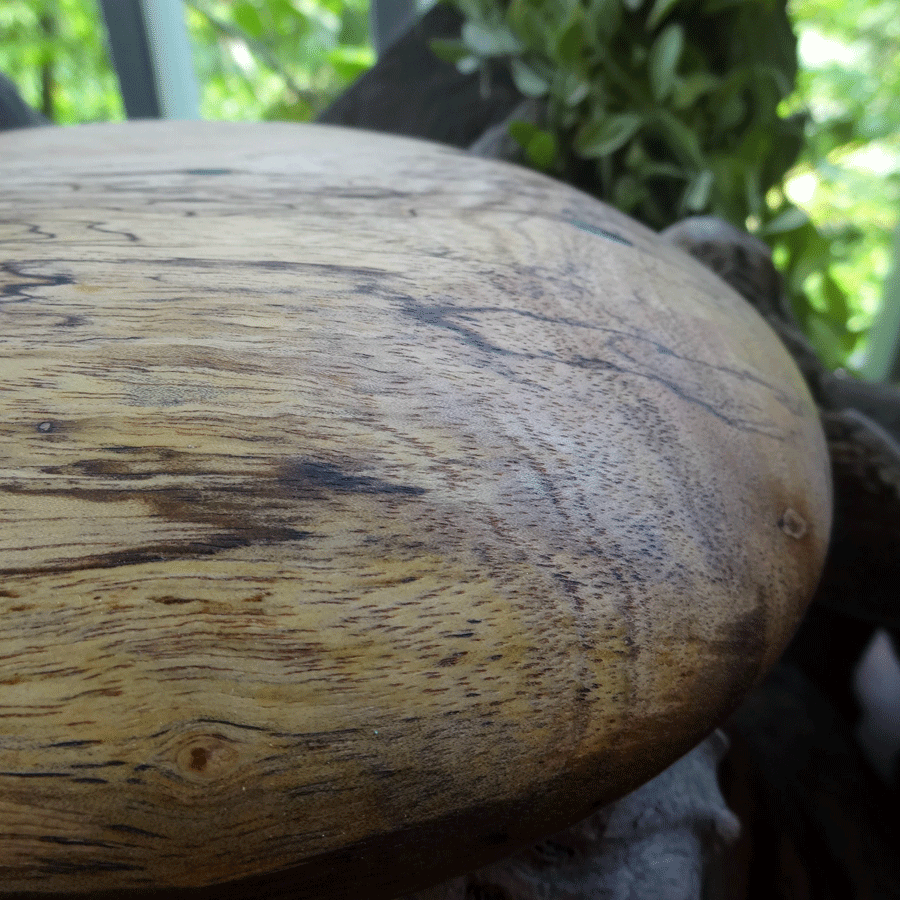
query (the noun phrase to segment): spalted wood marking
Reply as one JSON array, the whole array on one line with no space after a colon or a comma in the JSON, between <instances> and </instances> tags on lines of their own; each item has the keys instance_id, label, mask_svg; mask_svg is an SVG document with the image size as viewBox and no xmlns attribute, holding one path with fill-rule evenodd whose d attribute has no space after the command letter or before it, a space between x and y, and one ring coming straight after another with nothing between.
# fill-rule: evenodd
<instances>
[{"instance_id":1,"label":"spalted wood marking","mask_svg":"<svg viewBox=\"0 0 900 900\"><path fill-rule=\"evenodd\" d=\"M5 891L170 890L264 876L282 869L293 896L372 896L470 867L571 822L651 777L689 748L730 711L785 645L818 579L831 520L827 459L815 409L792 362L762 321L720 281L622 215L539 175L425 144L319 126L132 123L0 136L0 405L0 870Z\"/></svg>"}]
</instances>

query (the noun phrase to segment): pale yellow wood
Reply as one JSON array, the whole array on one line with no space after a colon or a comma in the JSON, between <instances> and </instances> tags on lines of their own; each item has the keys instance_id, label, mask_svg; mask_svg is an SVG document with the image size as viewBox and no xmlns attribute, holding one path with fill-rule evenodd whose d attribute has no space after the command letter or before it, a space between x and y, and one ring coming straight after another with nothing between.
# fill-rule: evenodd
<instances>
[{"instance_id":1,"label":"pale yellow wood","mask_svg":"<svg viewBox=\"0 0 900 900\"><path fill-rule=\"evenodd\" d=\"M759 317L713 276L622 215L540 175L434 146L359 132L281 124L133 123L4 133L0 138L0 877L3 891L72 891L194 887L287 869L285 896L366 897L471 866L581 816L654 775L706 734L777 657L813 593L831 524L829 466L815 408L789 357Z\"/></svg>"}]
</instances>

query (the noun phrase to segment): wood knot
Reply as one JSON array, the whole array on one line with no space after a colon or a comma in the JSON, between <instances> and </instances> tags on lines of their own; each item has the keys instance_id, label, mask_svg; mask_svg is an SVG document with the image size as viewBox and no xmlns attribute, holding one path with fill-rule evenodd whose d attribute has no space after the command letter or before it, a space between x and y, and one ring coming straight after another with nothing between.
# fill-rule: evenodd
<instances>
[{"instance_id":1,"label":"wood knot","mask_svg":"<svg viewBox=\"0 0 900 900\"><path fill-rule=\"evenodd\" d=\"M194 734L184 736L176 750L175 761L179 775L193 781L212 781L225 778L239 766L241 759L240 749L233 740L221 734Z\"/></svg>"}]
</instances>

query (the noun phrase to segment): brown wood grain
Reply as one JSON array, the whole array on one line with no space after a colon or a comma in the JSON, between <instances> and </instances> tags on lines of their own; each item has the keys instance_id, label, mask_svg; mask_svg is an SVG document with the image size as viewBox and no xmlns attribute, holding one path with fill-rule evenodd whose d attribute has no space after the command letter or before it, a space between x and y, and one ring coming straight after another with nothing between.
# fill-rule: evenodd
<instances>
[{"instance_id":1,"label":"brown wood grain","mask_svg":"<svg viewBox=\"0 0 900 900\"><path fill-rule=\"evenodd\" d=\"M285 896L374 896L469 867L580 817L659 772L720 722L776 658L791 634L819 578L830 525L829 466L816 410L793 363L763 321L713 275L622 215L543 176L424 143L318 126L130 123L0 135L0 884L5 892L168 891L284 872Z\"/></svg>"}]
</instances>

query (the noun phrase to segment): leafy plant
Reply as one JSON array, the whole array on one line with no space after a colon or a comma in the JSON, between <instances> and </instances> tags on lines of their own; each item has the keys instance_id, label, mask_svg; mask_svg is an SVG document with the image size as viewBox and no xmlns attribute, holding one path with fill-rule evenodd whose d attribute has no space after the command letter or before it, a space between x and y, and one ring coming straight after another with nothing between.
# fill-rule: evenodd
<instances>
[{"instance_id":1,"label":"leafy plant","mask_svg":"<svg viewBox=\"0 0 900 900\"><path fill-rule=\"evenodd\" d=\"M434 50L469 70L499 56L507 60L519 91L546 103L542 134L522 127L513 130L533 163L586 187L599 196L659 229L690 213L712 211L742 225L749 216L766 217L765 191L779 183L798 155L803 141L803 120L779 116L778 105L791 92L797 69L795 39L782 2L773 0L453 0L467 18L459 42L441 42Z\"/></svg>"},{"instance_id":2,"label":"leafy plant","mask_svg":"<svg viewBox=\"0 0 900 900\"><path fill-rule=\"evenodd\" d=\"M803 149L807 117L800 109L787 116L781 112L794 87L797 70L796 42L784 0L450 0L467 18L460 40L437 43L435 53L471 72L491 60L505 60L521 93L542 102L543 118L538 122L514 122L509 130L523 149L523 161L579 186L658 229L691 214L714 214L759 234L774 247L797 315L828 364L841 365L855 345L847 294L832 270L853 235L824 235L785 195L784 179ZM813 298L807 293L812 275L817 277Z\"/></svg>"},{"instance_id":3,"label":"leafy plant","mask_svg":"<svg viewBox=\"0 0 900 900\"><path fill-rule=\"evenodd\" d=\"M865 363L867 339L885 293L900 202L900 80L900 21L895 0L791 0L790 10L798 31L801 62L796 91L785 103L786 110L809 109L806 141L800 162L789 175L784 191L808 212L822 241L812 237L808 228L801 226L772 237L780 263L804 278L803 284L819 351L829 362L851 367ZM880 342L887 351L891 339L882 337ZM884 325L892 329L890 313Z\"/></svg>"}]
</instances>

